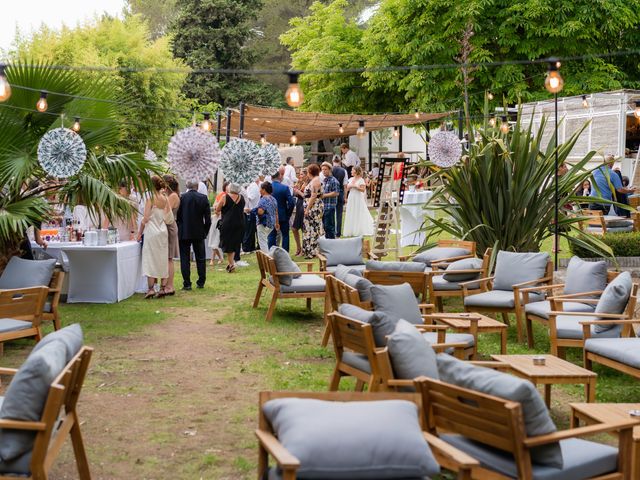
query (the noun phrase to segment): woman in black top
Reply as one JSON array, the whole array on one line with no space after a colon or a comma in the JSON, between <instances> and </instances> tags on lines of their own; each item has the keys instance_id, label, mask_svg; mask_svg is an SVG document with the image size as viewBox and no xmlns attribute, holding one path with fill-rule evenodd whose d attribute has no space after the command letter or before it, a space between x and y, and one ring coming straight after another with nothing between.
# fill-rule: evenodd
<instances>
[{"instance_id":1,"label":"woman in black top","mask_svg":"<svg viewBox=\"0 0 640 480\"><path fill-rule=\"evenodd\" d=\"M216 213L221 215L220 232L220 247L223 252L227 254L228 264L226 268L229 273L233 272L236 268L234 258L235 253L241 246L244 234L245 220L244 208L245 204L244 198L240 194L240 185L231 182L228 187L228 192L217 205Z\"/></svg>"}]
</instances>

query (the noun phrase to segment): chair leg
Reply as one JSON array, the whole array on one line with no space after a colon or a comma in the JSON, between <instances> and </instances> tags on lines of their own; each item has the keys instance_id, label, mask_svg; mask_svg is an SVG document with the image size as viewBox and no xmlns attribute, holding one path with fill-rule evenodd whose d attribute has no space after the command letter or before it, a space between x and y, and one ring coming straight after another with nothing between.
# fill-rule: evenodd
<instances>
[{"instance_id":1,"label":"chair leg","mask_svg":"<svg viewBox=\"0 0 640 480\"><path fill-rule=\"evenodd\" d=\"M363 392L365 383L361 380L357 380L356 382L355 391L359 392Z\"/></svg>"},{"instance_id":2,"label":"chair leg","mask_svg":"<svg viewBox=\"0 0 640 480\"><path fill-rule=\"evenodd\" d=\"M262 291L264 287L263 288L262 279L259 283L257 291L253 304L253 308L257 308L259 304L261 297Z\"/></svg>"},{"instance_id":3,"label":"chair leg","mask_svg":"<svg viewBox=\"0 0 640 480\"><path fill-rule=\"evenodd\" d=\"M56 313L54 316L53 322L54 326L54 330L56 331L60 329L61 329L61 322L58 314Z\"/></svg>"},{"instance_id":4,"label":"chair leg","mask_svg":"<svg viewBox=\"0 0 640 480\"><path fill-rule=\"evenodd\" d=\"M79 420L76 412L73 413L74 419L74 423L70 431L71 439L73 447L80 480L90 480L91 478L88 461L81 434Z\"/></svg>"},{"instance_id":5,"label":"chair leg","mask_svg":"<svg viewBox=\"0 0 640 480\"><path fill-rule=\"evenodd\" d=\"M308 310L311 310L312 306L312 300L311 298L307 298L306 301L306 305Z\"/></svg>"},{"instance_id":6,"label":"chair leg","mask_svg":"<svg viewBox=\"0 0 640 480\"><path fill-rule=\"evenodd\" d=\"M527 317L525 320L526 322L527 337L528 347L531 349L535 348L534 347L533 327L531 319Z\"/></svg>"},{"instance_id":7,"label":"chair leg","mask_svg":"<svg viewBox=\"0 0 640 480\"><path fill-rule=\"evenodd\" d=\"M335 366L334 372L331 378L329 387L329 391L337 391L339 387L340 382L342 375L337 365Z\"/></svg>"},{"instance_id":8,"label":"chair leg","mask_svg":"<svg viewBox=\"0 0 640 480\"><path fill-rule=\"evenodd\" d=\"M331 335L331 329L330 324L327 320L325 323L321 345L322 347L326 347L328 344L329 339Z\"/></svg>"},{"instance_id":9,"label":"chair leg","mask_svg":"<svg viewBox=\"0 0 640 480\"><path fill-rule=\"evenodd\" d=\"M274 290L273 294L266 316L266 321L271 321L275 308L278 296L278 292Z\"/></svg>"},{"instance_id":10,"label":"chair leg","mask_svg":"<svg viewBox=\"0 0 640 480\"><path fill-rule=\"evenodd\" d=\"M519 343L523 343L524 339L523 324L521 316L517 311L515 314L516 320L517 338Z\"/></svg>"},{"instance_id":11,"label":"chair leg","mask_svg":"<svg viewBox=\"0 0 640 480\"><path fill-rule=\"evenodd\" d=\"M439 296L436 296L435 299L436 307L438 312L443 312L443 298Z\"/></svg>"},{"instance_id":12,"label":"chair leg","mask_svg":"<svg viewBox=\"0 0 640 480\"><path fill-rule=\"evenodd\" d=\"M501 312L501 316L503 320L504 323L508 326L512 325L510 323L509 314L506 312Z\"/></svg>"},{"instance_id":13,"label":"chair leg","mask_svg":"<svg viewBox=\"0 0 640 480\"><path fill-rule=\"evenodd\" d=\"M557 356L562 359L566 359L566 347L562 347L558 346L557 348L557 352L556 356Z\"/></svg>"}]
</instances>

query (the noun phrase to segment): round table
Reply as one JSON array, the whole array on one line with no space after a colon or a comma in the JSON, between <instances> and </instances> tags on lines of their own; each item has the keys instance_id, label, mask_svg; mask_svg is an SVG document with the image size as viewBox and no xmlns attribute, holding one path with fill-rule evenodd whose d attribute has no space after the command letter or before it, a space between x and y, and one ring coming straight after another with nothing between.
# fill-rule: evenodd
<instances>
[{"instance_id":1,"label":"round table","mask_svg":"<svg viewBox=\"0 0 640 480\"><path fill-rule=\"evenodd\" d=\"M422 245L426 237L424 231L420 231L423 226L425 219L432 214L432 210L427 210L423 208L428 201L433 196L433 192L429 190L423 190L421 191L405 191L403 204L399 207L401 226L401 233L400 246L403 247L411 245Z\"/></svg>"}]
</instances>

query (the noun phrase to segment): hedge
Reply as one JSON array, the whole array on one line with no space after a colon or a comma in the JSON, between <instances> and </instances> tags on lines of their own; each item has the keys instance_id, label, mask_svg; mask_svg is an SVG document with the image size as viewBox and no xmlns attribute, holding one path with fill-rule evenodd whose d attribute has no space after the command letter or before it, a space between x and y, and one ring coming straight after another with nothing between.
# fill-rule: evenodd
<instances>
[{"instance_id":1,"label":"hedge","mask_svg":"<svg viewBox=\"0 0 640 480\"><path fill-rule=\"evenodd\" d=\"M629 232L625 233L608 233L602 236L602 240L611 248L615 257L640 257L640 232ZM570 249L573 255L575 255L581 258L590 258L594 257L594 253L589 250L573 244L570 244Z\"/></svg>"}]
</instances>

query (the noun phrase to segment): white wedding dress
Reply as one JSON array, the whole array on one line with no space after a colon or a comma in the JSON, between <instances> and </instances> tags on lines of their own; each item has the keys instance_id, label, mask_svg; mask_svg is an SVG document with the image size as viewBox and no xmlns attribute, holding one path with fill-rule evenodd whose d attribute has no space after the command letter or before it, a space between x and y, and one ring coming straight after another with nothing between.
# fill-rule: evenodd
<instances>
[{"instance_id":1,"label":"white wedding dress","mask_svg":"<svg viewBox=\"0 0 640 480\"><path fill-rule=\"evenodd\" d=\"M346 237L357 236L369 236L373 235L374 227L373 219L367 207L366 197L366 193L358 190L357 188L351 188L347 198L347 202L345 220L342 234ZM364 186L366 184L364 178L352 178L349 182L349 186L354 187Z\"/></svg>"}]
</instances>

